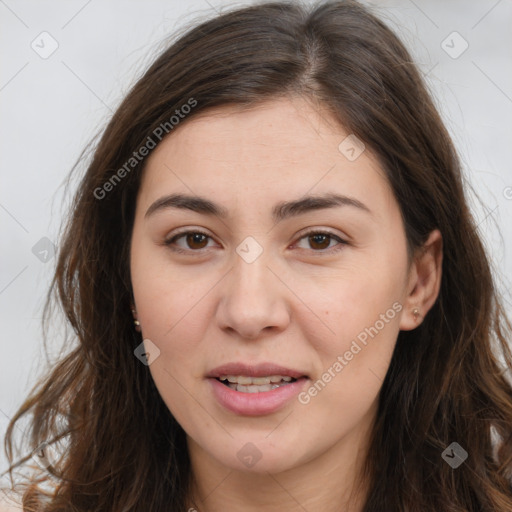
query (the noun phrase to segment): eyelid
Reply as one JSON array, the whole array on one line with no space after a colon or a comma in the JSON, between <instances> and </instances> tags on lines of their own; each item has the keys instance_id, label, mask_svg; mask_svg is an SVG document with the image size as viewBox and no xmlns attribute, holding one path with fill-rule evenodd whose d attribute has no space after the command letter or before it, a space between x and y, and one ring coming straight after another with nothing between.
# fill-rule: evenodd
<instances>
[{"instance_id":1,"label":"eyelid","mask_svg":"<svg viewBox=\"0 0 512 512\"><path fill-rule=\"evenodd\" d=\"M327 235L339 242L336 246L323 250L317 250L309 249L309 251L320 256L334 253L342 249L344 245L348 245L349 243L346 239L330 230L326 228L308 228L304 231L300 232L296 235L298 239L292 244L294 245L310 235L314 235L318 234L323 235ZM212 240L215 238L200 228L188 228L188 227L175 232L164 240L164 245L169 247L174 252L185 254L194 254L192 253L202 254L207 248L197 250L187 249L183 249L179 247L171 247L171 244L177 239L184 235L191 234L200 234Z\"/></svg>"},{"instance_id":2,"label":"eyelid","mask_svg":"<svg viewBox=\"0 0 512 512\"><path fill-rule=\"evenodd\" d=\"M327 235L339 242L336 246L323 250L304 249L314 254L319 256L326 255L326 256L335 253L343 248L343 246L348 245L348 241L346 239L327 228L307 228L306 230L297 234L297 242L294 242L294 245L299 242L303 239L310 235Z\"/></svg>"},{"instance_id":3,"label":"eyelid","mask_svg":"<svg viewBox=\"0 0 512 512\"><path fill-rule=\"evenodd\" d=\"M199 250L183 249L179 247L172 247L171 244L177 239L184 235L191 234L201 234L210 239L215 240L212 236L205 231L200 228L192 228L187 227L172 233L172 236L165 237L163 244L168 247L173 251L178 253L189 254L196 253L200 254L205 251L203 249Z\"/></svg>"}]
</instances>

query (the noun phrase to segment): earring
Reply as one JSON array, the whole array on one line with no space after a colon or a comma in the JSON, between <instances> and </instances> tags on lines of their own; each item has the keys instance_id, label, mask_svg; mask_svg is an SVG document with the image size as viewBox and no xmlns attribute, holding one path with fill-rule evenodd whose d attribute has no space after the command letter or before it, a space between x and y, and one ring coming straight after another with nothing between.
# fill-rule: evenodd
<instances>
[{"instance_id":1,"label":"earring","mask_svg":"<svg viewBox=\"0 0 512 512\"><path fill-rule=\"evenodd\" d=\"M414 308L412 312L415 320L419 320L418 319L420 315L419 309L418 308Z\"/></svg>"},{"instance_id":2,"label":"earring","mask_svg":"<svg viewBox=\"0 0 512 512\"><path fill-rule=\"evenodd\" d=\"M137 319L136 315L136 311L133 307L131 310L134 318L134 327L137 332L141 332L140 322Z\"/></svg>"}]
</instances>

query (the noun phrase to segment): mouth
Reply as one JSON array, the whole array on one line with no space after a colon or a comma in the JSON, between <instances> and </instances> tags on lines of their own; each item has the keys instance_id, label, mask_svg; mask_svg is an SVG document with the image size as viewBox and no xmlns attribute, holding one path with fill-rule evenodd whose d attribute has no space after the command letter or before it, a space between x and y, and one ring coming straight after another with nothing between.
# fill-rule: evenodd
<instances>
[{"instance_id":1,"label":"mouth","mask_svg":"<svg viewBox=\"0 0 512 512\"><path fill-rule=\"evenodd\" d=\"M260 416L274 413L293 402L294 398L303 390L309 380L308 375L302 371L288 368L272 363L263 363L256 365L251 365L243 363L228 363L210 371L206 376L211 386L211 391L216 401L225 409L238 415L251 416Z\"/></svg>"},{"instance_id":2,"label":"mouth","mask_svg":"<svg viewBox=\"0 0 512 512\"><path fill-rule=\"evenodd\" d=\"M231 389L244 393L258 393L271 391L280 387L285 386L297 381L297 379L289 376L275 375L263 377L235 376L233 375L224 375L215 379Z\"/></svg>"}]
</instances>

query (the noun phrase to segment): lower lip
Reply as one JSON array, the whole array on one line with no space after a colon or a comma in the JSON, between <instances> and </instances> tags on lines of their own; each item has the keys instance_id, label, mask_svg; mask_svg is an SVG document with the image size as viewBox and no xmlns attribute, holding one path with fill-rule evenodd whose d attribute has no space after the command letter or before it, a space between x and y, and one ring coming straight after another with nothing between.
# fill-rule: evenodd
<instances>
[{"instance_id":1,"label":"lower lip","mask_svg":"<svg viewBox=\"0 0 512 512\"><path fill-rule=\"evenodd\" d=\"M283 407L297 395L298 395L305 385L308 380L305 376L293 382L281 386L270 391L254 393L245 393L234 390L214 378L207 379L211 382L214 395L220 404L230 411L240 415L251 416L257 416L269 414L277 411Z\"/></svg>"}]
</instances>

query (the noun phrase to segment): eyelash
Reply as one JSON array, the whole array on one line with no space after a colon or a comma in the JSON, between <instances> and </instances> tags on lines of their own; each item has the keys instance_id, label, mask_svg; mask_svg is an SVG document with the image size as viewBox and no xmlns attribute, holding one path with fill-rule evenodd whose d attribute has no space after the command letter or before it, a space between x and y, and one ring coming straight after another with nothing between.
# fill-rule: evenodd
<instances>
[{"instance_id":1,"label":"eyelash","mask_svg":"<svg viewBox=\"0 0 512 512\"><path fill-rule=\"evenodd\" d=\"M311 235L325 235L339 242L334 248L319 250L311 250L321 256L327 252L331 254L342 250L344 245L348 245L348 242L331 232L323 230L310 230L302 235L299 239L299 241ZM178 233L171 237L171 238L164 241L164 245L169 247L174 252L182 254L199 253L203 252L204 249L194 250L190 249L186 250L178 247L173 247L172 244L178 239L189 234L200 234L212 240L212 237L206 233L200 230L186 230Z\"/></svg>"}]
</instances>

